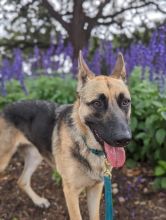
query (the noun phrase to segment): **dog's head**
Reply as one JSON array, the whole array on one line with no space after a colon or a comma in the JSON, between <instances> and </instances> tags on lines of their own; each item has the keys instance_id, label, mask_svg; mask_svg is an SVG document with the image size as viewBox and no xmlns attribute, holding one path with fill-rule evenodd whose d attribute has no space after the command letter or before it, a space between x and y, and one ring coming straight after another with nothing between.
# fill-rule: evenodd
<instances>
[{"instance_id":1,"label":"dog's head","mask_svg":"<svg viewBox=\"0 0 166 220\"><path fill-rule=\"evenodd\" d=\"M126 72L123 57L121 53L119 53L113 72L111 76L97 76L89 69L82 56L80 51L79 58L79 66L78 83L77 90L79 98L79 116L82 123L86 125L90 129L93 134L95 138L100 144L107 153L108 148L113 146L115 151L120 148L126 146L129 142L131 138L131 132L129 127L129 123L131 108L131 101L130 94L127 87L125 83Z\"/></svg>"}]
</instances>

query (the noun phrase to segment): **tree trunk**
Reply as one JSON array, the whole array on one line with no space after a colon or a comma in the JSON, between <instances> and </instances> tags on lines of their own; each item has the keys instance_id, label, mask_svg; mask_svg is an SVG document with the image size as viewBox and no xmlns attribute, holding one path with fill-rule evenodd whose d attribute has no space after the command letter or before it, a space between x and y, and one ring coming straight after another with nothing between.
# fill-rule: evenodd
<instances>
[{"instance_id":1,"label":"tree trunk","mask_svg":"<svg viewBox=\"0 0 166 220\"><path fill-rule=\"evenodd\" d=\"M70 32L69 37L69 39L72 44L74 51L73 50L73 55L74 57L72 58L77 58L80 50L81 50L87 45L88 41L87 37L86 36L86 31L82 30L81 30L77 28L77 29L74 30Z\"/></svg>"},{"instance_id":2,"label":"tree trunk","mask_svg":"<svg viewBox=\"0 0 166 220\"><path fill-rule=\"evenodd\" d=\"M65 22L67 21L63 20L63 16L56 11L55 11L53 7L48 0L42 0L42 1L44 5L48 10L51 16L55 18L62 26L67 32L69 36L69 39L72 44L74 49L74 53L73 58L77 58L79 53L79 50L83 49L86 45L87 44L90 37L91 31L95 24L96 23L91 22L90 24L88 18L84 12L83 8L82 4L83 5L84 0L73 0L73 7L72 18L70 22Z\"/></svg>"},{"instance_id":3,"label":"tree trunk","mask_svg":"<svg viewBox=\"0 0 166 220\"><path fill-rule=\"evenodd\" d=\"M87 29L85 30L84 28L85 24L86 16L83 10L82 5L83 1L81 0L75 0L74 2L73 17L70 24L70 29L68 33L69 35L69 39L71 42L73 46L74 50L74 58L77 58L80 50L84 48L88 42L90 35L89 30L87 33Z\"/></svg>"}]
</instances>

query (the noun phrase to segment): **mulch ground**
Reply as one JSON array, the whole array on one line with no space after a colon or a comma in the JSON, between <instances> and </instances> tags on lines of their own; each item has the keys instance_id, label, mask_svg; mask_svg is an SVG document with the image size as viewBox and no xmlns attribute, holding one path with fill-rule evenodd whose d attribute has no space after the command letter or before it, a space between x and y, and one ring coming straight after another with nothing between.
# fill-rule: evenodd
<instances>
[{"instance_id":1,"label":"mulch ground","mask_svg":"<svg viewBox=\"0 0 166 220\"><path fill-rule=\"evenodd\" d=\"M18 178L21 173L23 165L21 158L17 155L15 155L4 174L0 178L0 220L69 220L68 214L65 202L61 185L57 185L52 176L52 171L48 165L44 163L38 168L38 172L36 172L32 179L32 185L36 192L45 197L51 202L50 208L46 209L35 207L31 200L18 188L17 183ZM112 179L113 185L113 195L115 218L117 220L166 220L166 191L154 191L152 187L153 175L151 169L144 166L131 170L124 169L122 170L114 170ZM88 215L85 194L81 193L80 202L81 212L84 220L88 220ZM104 220L104 195L101 202L101 220Z\"/></svg>"}]
</instances>

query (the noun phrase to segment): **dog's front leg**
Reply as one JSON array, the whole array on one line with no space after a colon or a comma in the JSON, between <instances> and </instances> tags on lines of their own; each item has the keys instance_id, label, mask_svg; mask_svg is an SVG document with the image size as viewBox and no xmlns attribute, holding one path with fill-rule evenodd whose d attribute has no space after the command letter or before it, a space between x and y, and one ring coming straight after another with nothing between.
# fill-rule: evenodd
<instances>
[{"instance_id":1,"label":"dog's front leg","mask_svg":"<svg viewBox=\"0 0 166 220\"><path fill-rule=\"evenodd\" d=\"M64 192L67 205L69 214L71 220L82 220L82 219L79 206L79 198L80 190L77 190L67 184L64 183L63 186L63 190Z\"/></svg>"},{"instance_id":2,"label":"dog's front leg","mask_svg":"<svg viewBox=\"0 0 166 220\"><path fill-rule=\"evenodd\" d=\"M94 187L87 188L87 198L88 208L89 212L90 220L99 220L100 218L99 212L100 204L101 195L103 187L103 183L98 183L93 186Z\"/></svg>"}]
</instances>

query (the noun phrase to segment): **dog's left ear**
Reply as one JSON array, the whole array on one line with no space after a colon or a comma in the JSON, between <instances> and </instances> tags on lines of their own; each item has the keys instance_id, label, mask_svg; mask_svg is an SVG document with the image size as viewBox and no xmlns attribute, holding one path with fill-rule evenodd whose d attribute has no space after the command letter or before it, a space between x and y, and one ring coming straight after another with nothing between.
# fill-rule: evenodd
<instances>
[{"instance_id":1,"label":"dog's left ear","mask_svg":"<svg viewBox=\"0 0 166 220\"><path fill-rule=\"evenodd\" d=\"M88 80L90 80L95 77L94 73L90 70L83 58L81 50L79 53L78 64L78 85L77 89L78 91L85 85Z\"/></svg>"},{"instance_id":2,"label":"dog's left ear","mask_svg":"<svg viewBox=\"0 0 166 220\"><path fill-rule=\"evenodd\" d=\"M123 79L125 82L126 78L126 71L124 59L122 53L119 53L118 56L113 72L112 71L111 77L119 79Z\"/></svg>"}]
</instances>

